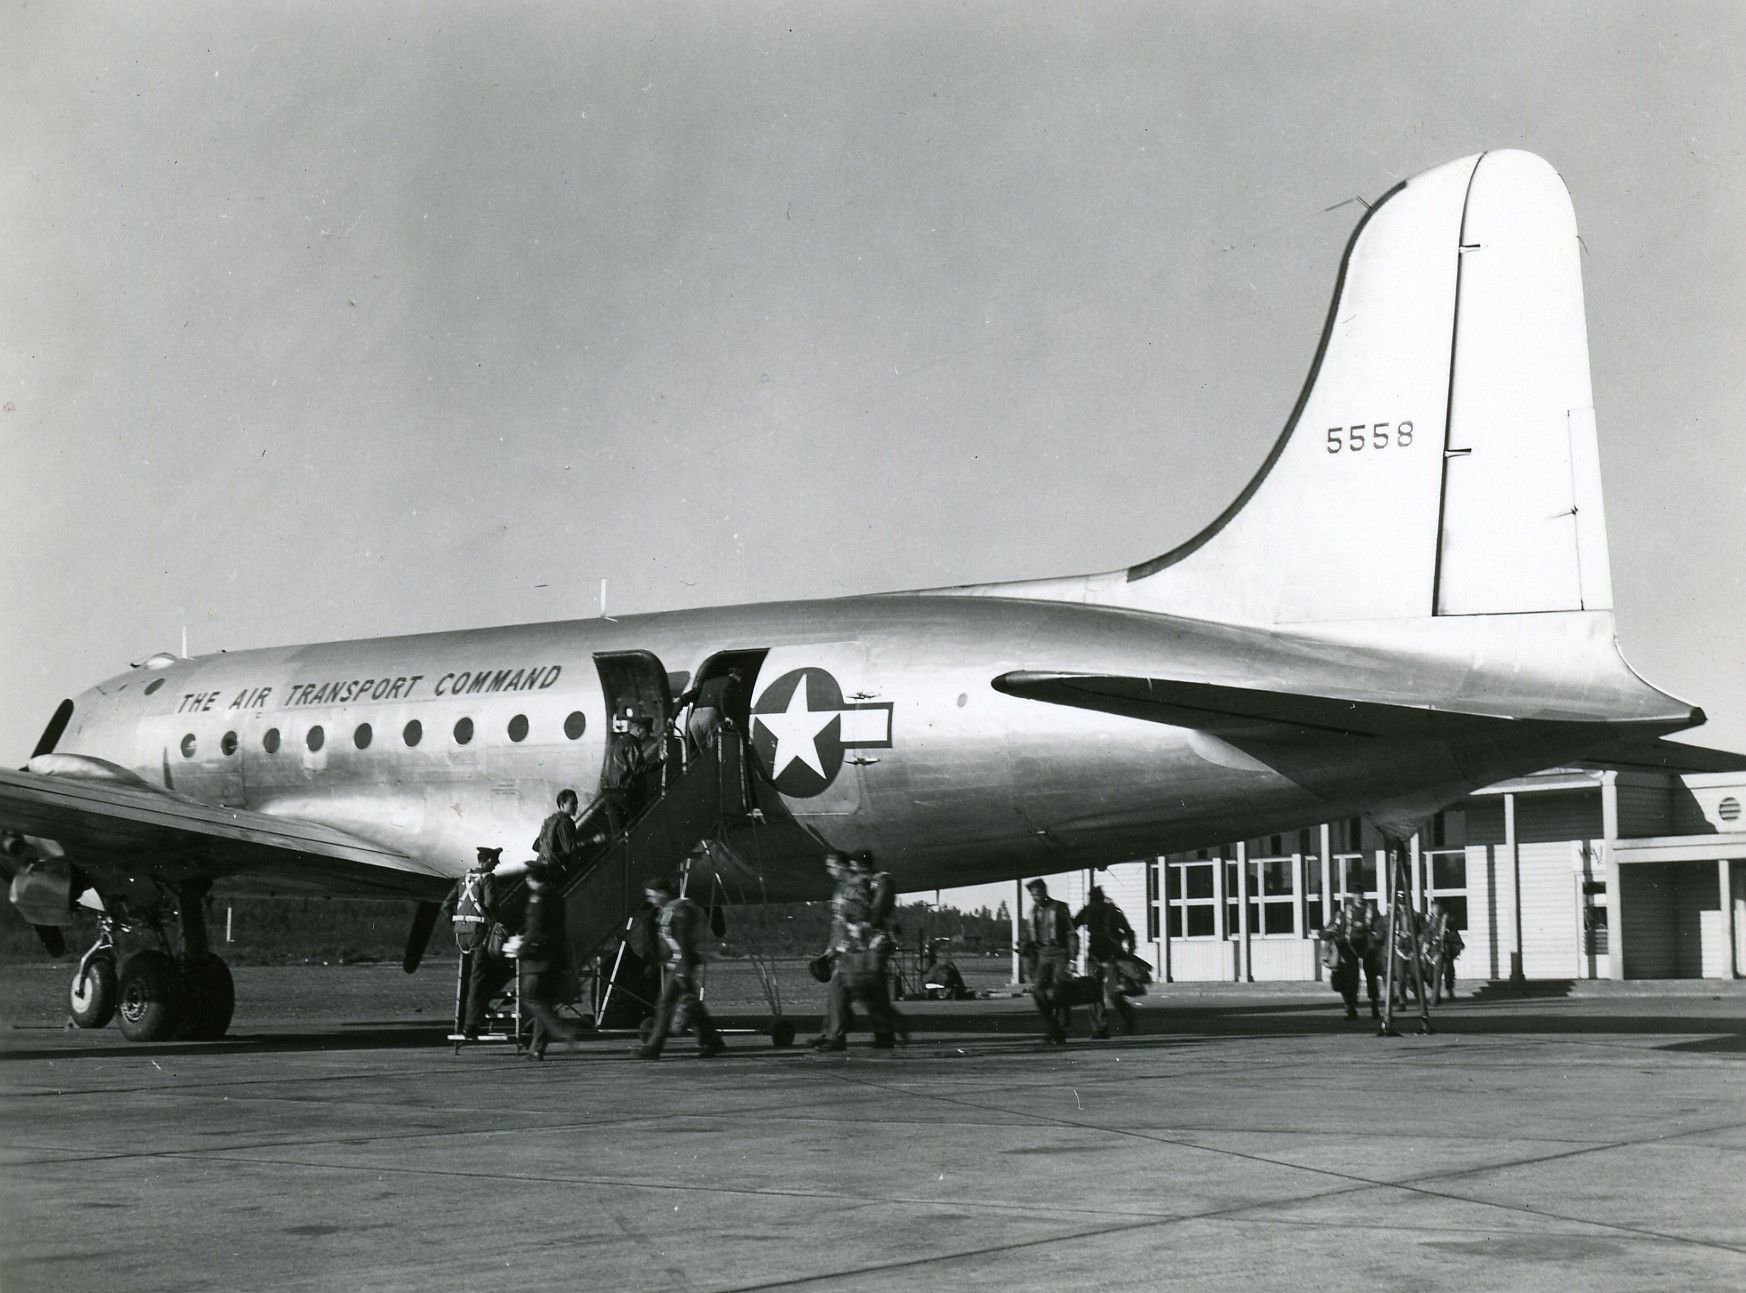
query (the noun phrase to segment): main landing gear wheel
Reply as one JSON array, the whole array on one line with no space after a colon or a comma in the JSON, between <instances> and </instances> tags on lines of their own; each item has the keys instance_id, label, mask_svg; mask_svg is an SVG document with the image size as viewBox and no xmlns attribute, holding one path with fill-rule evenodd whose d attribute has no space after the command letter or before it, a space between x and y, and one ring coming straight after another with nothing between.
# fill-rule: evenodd
<instances>
[{"instance_id":1,"label":"main landing gear wheel","mask_svg":"<svg viewBox=\"0 0 1746 1293\"><path fill-rule=\"evenodd\" d=\"M74 1023L81 1029L93 1029L105 1027L116 1014L118 998L118 972L113 956L95 954L74 977L69 994L69 1006Z\"/></svg>"},{"instance_id":2,"label":"main landing gear wheel","mask_svg":"<svg viewBox=\"0 0 1746 1293\"><path fill-rule=\"evenodd\" d=\"M148 949L131 955L120 967L118 1012L120 1032L130 1041L158 1041L171 1039L177 1035L184 1013L180 978L174 960L162 951Z\"/></svg>"},{"instance_id":3,"label":"main landing gear wheel","mask_svg":"<svg viewBox=\"0 0 1746 1293\"><path fill-rule=\"evenodd\" d=\"M780 1048L791 1046L795 1040L796 1032L795 1026L792 1020L785 1018L778 1018L773 1023L771 1029L771 1039L774 1046Z\"/></svg>"},{"instance_id":4,"label":"main landing gear wheel","mask_svg":"<svg viewBox=\"0 0 1746 1293\"><path fill-rule=\"evenodd\" d=\"M192 1040L217 1040L225 1035L233 1016L235 1000L233 979L226 963L218 955L209 954L183 966L182 1036Z\"/></svg>"}]
</instances>

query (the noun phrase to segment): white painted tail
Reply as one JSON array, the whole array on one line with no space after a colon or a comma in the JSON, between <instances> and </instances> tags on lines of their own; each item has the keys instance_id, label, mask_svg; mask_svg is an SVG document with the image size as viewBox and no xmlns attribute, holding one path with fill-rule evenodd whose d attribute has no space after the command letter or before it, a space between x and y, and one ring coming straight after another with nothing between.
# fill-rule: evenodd
<instances>
[{"instance_id":1,"label":"white painted tail","mask_svg":"<svg viewBox=\"0 0 1746 1293\"><path fill-rule=\"evenodd\" d=\"M1533 154L1505 150L1468 158L1423 173L1390 192L1366 215L1348 249L1320 349L1295 413L1257 476L1225 512L1193 539L1152 561L1108 575L986 590L1127 605L1212 620L1278 625L1611 609L1612 601L1601 497L1576 228L1568 194L1556 172Z\"/></svg>"}]
</instances>

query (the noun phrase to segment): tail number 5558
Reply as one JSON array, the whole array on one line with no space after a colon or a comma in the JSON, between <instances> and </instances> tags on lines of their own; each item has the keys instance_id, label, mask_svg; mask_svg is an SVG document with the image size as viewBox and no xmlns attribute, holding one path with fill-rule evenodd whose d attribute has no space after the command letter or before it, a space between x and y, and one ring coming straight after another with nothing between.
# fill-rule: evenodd
<instances>
[{"instance_id":1,"label":"tail number 5558","mask_svg":"<svg viewBox=\"0 0 1746 1293\"><path fill-rule=\"evenodd\" d=\"M1410 421L1391 422L1384 421L1329 428L1326 433L1327 452L1334 455L1343 452L1357 453L1367 449L1382 450L1391 447L1411 447L1414 435L1414 424Z\"/></svg>"}]
</instances>

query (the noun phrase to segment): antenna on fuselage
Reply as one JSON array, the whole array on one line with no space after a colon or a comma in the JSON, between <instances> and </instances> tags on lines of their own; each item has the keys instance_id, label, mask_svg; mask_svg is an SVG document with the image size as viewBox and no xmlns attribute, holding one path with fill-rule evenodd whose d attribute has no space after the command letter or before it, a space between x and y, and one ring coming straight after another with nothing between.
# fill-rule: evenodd
<instances>
[{"instance_id":1,"label":"antenna on fuselage","mask_svg":"<svg viewBox=\"0 0 1746 1293\"><path fill-rule=\"evenodd\" d=\"M191 658L189 654L188 637L188 632L187 625L183 624L181 631L181 656L185 659Z\"/></svg>"}]
</instances>

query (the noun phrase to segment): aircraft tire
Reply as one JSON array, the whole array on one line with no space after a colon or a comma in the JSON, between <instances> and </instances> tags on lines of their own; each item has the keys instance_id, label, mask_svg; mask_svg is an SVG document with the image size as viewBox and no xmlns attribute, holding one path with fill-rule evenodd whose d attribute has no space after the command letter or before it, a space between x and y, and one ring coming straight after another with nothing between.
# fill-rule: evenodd
<instances>
[{"instance_id":1,"label":"aircraft tire","mask_svg":"<svg viewBox=\"0 0 1746 1293\"><path fill-rule=\"evenodd\" d=\"M792 1045L795 1039L796 1031L793 1021L786 1018L778 1018L773 1022L771 1030L771 1037L773 1045L779 1048L784 1048Z\"/></svg>"},{"instance_id":2,"label":"aircraft tire","mask_svg":"<svg viewBox=\"0 0 1746 1293\"><path fill-rule=\"evenodd\" d=\"M133 954L121 965L119 978L118 1023L123 1034L129 1041L160 1041L173 1039L178 1034L184 1013L180 977L173 959L161 950L149 949Z\"/></svg>"},{"instance_id":3,"label":"aircraft tire","mask_svg":"<svg viewBox=\"0 0 1746 1293\"><path fill-rule=\"evenodd\" d=\"M76 973L69 990L69 1007L74 1024L81 1029L95 1029L105 1027L115 1016L118 998L118 974L114 957L99 954L86 964L82 973Z\"/></svg>"},{"instance_id":4,"label":"aircraft tire","mask_svg":"<svg viewBox=\"0 0 1746 1293\"><path fill-rule=\"evenodd\" d=\"M217 1040L225 1035L233 1017L235 1001L233 978L225 961L217 955L209 954L183 967L182 974L184 1036L191 1040Z\"/></svg>"}]
</instances>

